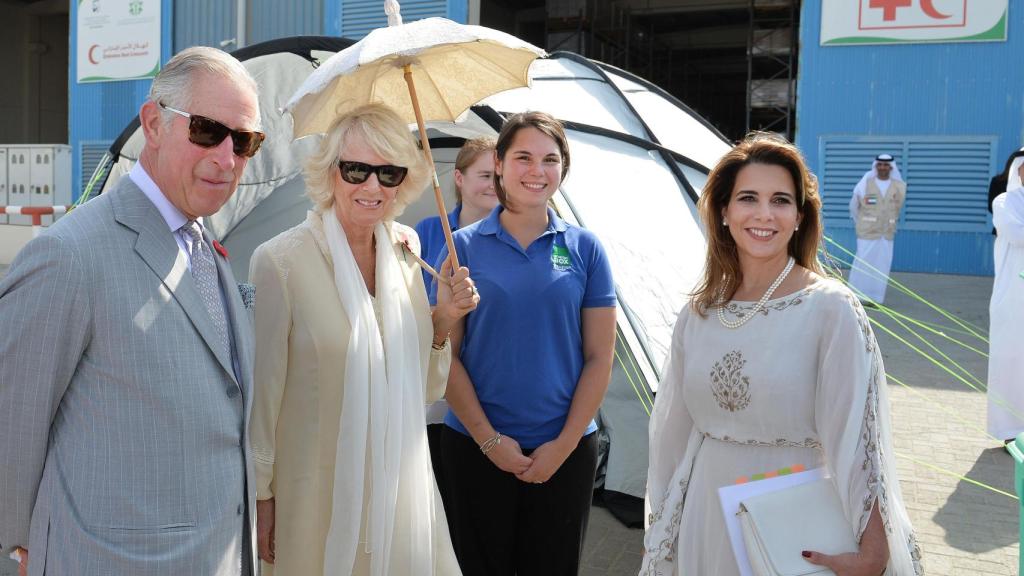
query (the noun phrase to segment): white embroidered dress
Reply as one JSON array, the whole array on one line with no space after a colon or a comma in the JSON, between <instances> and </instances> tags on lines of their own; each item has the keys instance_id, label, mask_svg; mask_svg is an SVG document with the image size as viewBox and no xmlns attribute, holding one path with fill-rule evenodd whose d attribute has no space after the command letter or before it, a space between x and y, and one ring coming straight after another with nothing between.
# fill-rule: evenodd
<instances>
[{"instance_id":1,"label":"white embroidered dress","mask_svg":"<svg viewBox=\"0 0 1024 576\"><path fill-rule=\"evenodd\" d=\"M645 537L645 554L641 575L725 576L739 574L718 500L718 489L742 477L800 464L808 469L827 465L835 480L847 517L859 540L874 502L878 500L892 554L887 575L907 576L921 573L920 556L900 495L893 459L884 369L867 317L851 291L833 280L821 280L803 290L771 301L746 324L736 330L724 328L713 310L703 319L686 306L678 318L650 423L650 464L648 478L649 527ZM726 318L736 319L754 309L754 302L731 302L726 309Z\"/></svg>"}]
</instances>

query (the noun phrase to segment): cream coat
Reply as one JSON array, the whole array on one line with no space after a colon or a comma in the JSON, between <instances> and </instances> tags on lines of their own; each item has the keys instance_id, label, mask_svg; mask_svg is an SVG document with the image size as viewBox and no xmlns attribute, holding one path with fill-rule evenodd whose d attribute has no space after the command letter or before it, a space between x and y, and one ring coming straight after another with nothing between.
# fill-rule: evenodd
<instances>
[{"instance_id":1,"label":"cream coat","mask_svg":"<svg viewBox=\"0 0 1024 576\"><path fill-rule=\"evenodd\" d=\"M256 287L255 322L256 339L255 388L252 431L257 500L275 498L275 566L263 565L263 574L302 575L321 574L325 541L330 525L337 440L343 399L343 381L350 326L334 284L333 264L318 214L310 214L306 221L261 245L252 256L250 278ZM450 347L438 352L432 349L433 327L420 269L412 257L406 255L399 241L407 237L415 251L418 243L414 230L396 223L391 227L395 256L399 259L415 312L423 349L432 351L421 356L427 404L443 396L450 364ZM458 574L443 510L435 485L435 574ZM369 562L364 546L360 545L355 574L368 572ZM406 521L400 508L394 521L397 534ZM347 464L368 467L366 462Z\"/></svg>"}]
</instances>

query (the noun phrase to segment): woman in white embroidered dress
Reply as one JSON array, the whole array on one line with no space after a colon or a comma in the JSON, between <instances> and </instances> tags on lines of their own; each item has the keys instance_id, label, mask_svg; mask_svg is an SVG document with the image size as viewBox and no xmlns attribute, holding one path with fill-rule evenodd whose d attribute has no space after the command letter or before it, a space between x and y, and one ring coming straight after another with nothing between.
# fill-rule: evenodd
<instances>
[{"instance_id":1,"label":"woman in white embroidered dress","mask_svg":"<svg viewBox=\"0 0 1024 576\"><path fill-rule=\"evenodd\" d=\"M430 464L423 407L443 394L451 358L447 335L457 320L476 307L479 298L466 269L461 267L440 289L436 309L429 308L419 267L403 245L407 241L419 250L414 231L392 221L423 189L428 173L416 144L401 118L385 106L368 104L336 119L306 169L307 190L316 207L305 222L262 244L253 255L250 276L256 287L256 382L251 434L255 462L258 546L264 575L405 575L452 576L460 574Z\"/></svg>"},{"instance_id":2,"label":"woman in white embroidered dress","mask_svg":"<svg viewBox=\"0 0 1024 576\"><path fill-rule=\"evenodd\" d=\"M729 576L739 574L719 503L718 489L742 477L796 465L812 468L827 466L835 482L846 516L860 543L859 553L830 556L809 549L802 554L811 563L826 566L841 576L920 575L920 553L902 503L893 458L888 405L882 359L865 313L854 295L840 283L824 278L816 256L821 236L820 203L815 181L796 147L775 136L753 133L724 157L710 175L698 206L707 230L708 250L703 281L679 316L650 422L650 462L648 482L649 525L645 538L644 575Z\"/></svg>"}]
</instances>

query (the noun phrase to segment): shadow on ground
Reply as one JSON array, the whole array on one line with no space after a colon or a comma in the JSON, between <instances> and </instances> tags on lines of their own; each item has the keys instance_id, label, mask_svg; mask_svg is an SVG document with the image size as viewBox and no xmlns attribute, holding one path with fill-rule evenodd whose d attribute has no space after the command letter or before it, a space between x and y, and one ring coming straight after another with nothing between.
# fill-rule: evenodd
<instances>
[{"instance_id":1,"label":"shadow on ground","mask_svg":"<svg viewBox=\"0 0 1024 576\"><path fill-rule=\"evenodd\" d=\"M934 516L934 522L946 530L945 541L954 548L973 553L982 553L1012 545L1019 541L1019 503L1006 496L980 487L972 483L961 480ZM992 448L981 453L971 470L967 473L966 477L1014 495L1013 476L1004 472L1008 466L1012 467L1012 457L1003 448Z\"/></svg>"}]
</instances>

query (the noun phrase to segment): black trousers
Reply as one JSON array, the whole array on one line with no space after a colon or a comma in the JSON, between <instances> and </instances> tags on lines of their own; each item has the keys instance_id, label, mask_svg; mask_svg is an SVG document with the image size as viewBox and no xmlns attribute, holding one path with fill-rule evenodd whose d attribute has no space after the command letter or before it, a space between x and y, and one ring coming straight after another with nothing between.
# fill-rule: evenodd
<instances>
[{"instance_id":1,"label":"black trousers","mask_svg":"<svg viewBox=\"0 0 1024 576\"><path fill-rule=\"evenodd\" d=\"M577 576L591 502L598 455L597 433L586 435L556 473L544 484L530 484L519 481L514 475L500 470L482 453L472 438L446 427L442 432L442 473L449 501L448 521L454 547L464 576Z\"/></svg>"}]
</instances>

